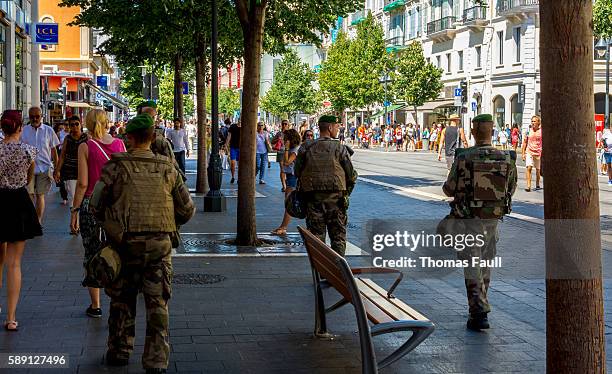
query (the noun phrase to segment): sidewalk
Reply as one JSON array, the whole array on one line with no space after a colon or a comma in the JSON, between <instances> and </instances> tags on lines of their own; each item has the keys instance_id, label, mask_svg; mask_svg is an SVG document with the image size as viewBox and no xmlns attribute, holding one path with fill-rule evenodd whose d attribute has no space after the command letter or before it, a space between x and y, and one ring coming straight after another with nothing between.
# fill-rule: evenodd
<instances>
[{"instance_id":1,"label":"sidewalk","mask_svg":"<svg viewBox=\"0 0 612 374\"><path fill-rule=\"evenodd\" d=\"M312 339L314 304L310 271L307 256L279 256L271 257L173 257L176 283L170 305L172 351L169 372L192 373L360 373L359 344L353 310L348 306L329 316L328 325L339 338L331 342ZM538 272L543 254L543 227L509 219L501 226L498 252L508 254L509 267L493 275L490 297L493 308L490 318L492 329L485 333L468 332L465 328L467 310L463 280L459 272L442 279L422 279L408 273L395 294L436 323L437 329L420 347L380 373L540 373L545 371L545 291L543 279L515 276L526 268ZM68 208L58 204L57 191L49 195L44 237L28 242L24 259L22 298L17 312L21 330L17 333L0 332L0 353L25 353L40 352L69 354L70 368L58 372L81 373L139 373L144 340L144 301L139 299L135 351L128 368L107 368L102 362L107 336L108 298L103 296L103 319L93 320L84 315L88 300L87 291L80 286L82 253L81 239L68 236ZM418 218L438 219L448 211L446 204L427 202L387 193L385 188L361 182L355 190L350 209L349 240L358 246L363 240L364 229L371 218L402 220ZM266 185L256 187L264 197L257 198L257 216L258 232L267 233L281 222L283 209L277 165L273 163ZM235 233L236 198L228 198L226 213L202 213L203 198L195 197L198 212L193 220L182 228L183 233ZM608 352L612 352L612 282L606 273L605 290ZM387 336L375 339L376 352L387 353L402 340ZM612 268L612 253L604 251L604 272ZM349 257L351 264L366 264L369 257ZM225 174L223 188L235 188ZM295 225L304 223L293 221L289 231L296 232ZM3 289L0 305L5 306L6 297ZM187 169L195 170L194 162L189 160ZM328 290L328 302L337 297ZM612 365L612 355L608 354L608 366ZM222 281L206 285L212 279ZM188 174L191 183L196 175Z\"/></svg>"}]
</instances>

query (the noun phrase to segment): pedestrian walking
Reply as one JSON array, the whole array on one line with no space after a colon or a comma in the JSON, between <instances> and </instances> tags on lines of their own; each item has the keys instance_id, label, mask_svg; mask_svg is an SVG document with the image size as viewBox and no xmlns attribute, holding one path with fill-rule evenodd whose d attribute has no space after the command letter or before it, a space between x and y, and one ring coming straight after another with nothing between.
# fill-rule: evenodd
<instances>
[{"instance_id":1,"label":"pedestrian walking","mask_svg":"<svg viewBox=\"0 0 612 374\"><path fill-rule=\"evenodd\" d=\"M514 124L511 133L510 137L513 150L516 152L520 139L520 132L518 124Z\"/></svg>"},{"instance_id":2,"label":"pedestrian walking","mask_svg":"<svg viewBox=\"0 0 612 374\"><path fill-rule=\"evenodd\" d=\"M240 135L241 125L239 120L238 123L234 123L229 127L228 132L227 140L226 144L228 153L230 156L230 166L231 178L230 183L233 184L235 180L236 169L238 165L240 156Z\"/></svg>"},{"instance_id":3,"label":"pedestrian walking","mask_svg":"<svg viewBox=\"0 0 612 374\"><path fill-rule=\"evenodd\" d=\"M332 249L344 257L346 250L346 237L347 211L349 204L349 197L355 185L357 178L357 174L353 168L348 148L336 140L339 127L338 120L335 116L324 115L318 121L321 137L302 146L297 156L294 170L299 182L299 189L303 194L306 207L306 223L308 230L324 242L328 233Z\"/></svg>"},{"instance_id":4,"label":"pedestrian walking","mask_svg":"<svg viewBox=\"0 0 612 374\"><path fill-rule=\"evenodd\" d=\"M105 287L106 294L111 298L108 324L109 334L107 345L106 364L113 366L126 366L134 347L137 297L139 292L143 292L146 309L146 334L142 364L147 373L165 373L169 363L169 321L168 302L171 296L172 265L171 260L172 247L178 245L177 226L187 223L196 211L188 188L170 159L161 155L156 155L149 149L154 136L153 120L147 115L138 115L127 124L126 132L131 146L129 152L116 154L104 167L100 180L103 185L100 197L100 205L95 215L106 230L109 240L116 248L121 260L121 271L113 283Z\"/></svg>"},{"instance_id":5,"label":"pedestrian walking","mask_svg":"<svg viewBox=\"0 0 612 374\"><path fill-rule=\"evenodd\" d=\"M197 137L197 127L192 120L186 126L186 130L188 138L189 144L189 149L191 150L195 150L195 141Z\"/></svg>"},{"instance_id":6,"label":"pedestrian walking","mask_svg":"<svg viewBox=\"0 0 612 374\"><path fill-rule=\"evenodd\" d=\"M89 260L101 249L101 227L89 209L89 204L94 188L100 177L103 167L110 159L112 154L125 151L125 146L122 140L113 138L108 132L109 123L106 114L103 110L93 109L87 115L85 121L90 139L78 146L78 165L77 186L71 210L71 231L80 231L84 249L84 259L83 264L85 268ZM100 290L101 286L98 281L86 276L82 283L83 286L88 288L91 302L85 313L92 318L100 318L102 314L100 303Z\"/></svg>"},{"instance_id":7,"label":"pedestrian walking","mask_svg":"<svg viewBox=\"0 0 612 374\"><path fill-rule=\"evenodd\" d=\"M280 131L277 132L272 140L273 149L276 151L276 162L279 163L280 174L280 178L282 186L281 191L285 193L286 187L286 177L281 164L283 160L284 154L284 144L283 137L284 131L289 130L289 124L288 120L282 120L281 125Z\"/></svg>"},{"instance_id":8,"label":"pedestrian walking","mask_svg":"<svg viewBox=\"0 0 612 374\"><path fill-rule=\"evenodd\" d=\"M56 151L58 155L60 155L63 143L67 133L65 130L65 126L69 123L67 119L65 123L59 123L54 126L54 130L59 140L60 144L56 147ZM64 181L60 180L56 180L55 183L57 188L59 188L60 194L62 200L61 205L68 205L68 193ZM54 172L58 170L59 166L54 170Z\"/></svg>"},{"instance_id":9,"label":"pedestrian walking","mask_svg":"<svg viewBox=\"0 0 612 374\"><path fill-rule=\"evenodd\" d=\"M259 184L266 184L265 179L264 181L265 175L266 167L268 163L268 154L272 147L269 138L269 134L265 130L265 124L262 122L258 122L257 126L256 143L256 175L259 174Z\"/></svg>"},{"instance_id":10,"label":"pedestrian walking","mask_svg":"<svg viewBox=\"0 0 612 374\"><path fill-rule=\"evenodd\" d=\"M505 150L507 149L507 145L508 139L507 134L505 130L501 131L500 131L498 136L499 140L499 143L501 147L501 149Z\"/></svg>"},{"instance_id":11,"label":"pedestrian walking","mask_svg":"<svg viewBox=\"0 0 612 374\"><path fill-rule=\"evenodd\" d=\"M68 119L69 133L65 138L62 146L57 168L54 173L54 179L58 182L60 181L64 184L67 191L67 198L69 207L72 207L76 190L78 175L78 150L79 146L88 141L88 136L82 132L81 120L76 115ZM77 235L79 232L78 216L77 221L76 228L70 227L70 235Z\"/></svg>"},{"instance_id":12,"label":"pedestrian walking","mask_svg":"<svg viewBox=\"0 0 612 374\"><path fill-rule=\"evenodd\" d=\"M45 208L45 196L50 190L53 180L53 173L58 160L58 156L56 147L60 144L58 137L50 126L42 123L42 113L40 107L33 107L28 110L29 118L29 124L23 128L21 135L21 139L23 143L33 146L37 149L37 157L35 161L35 172L34 176L28 185L28 191L31 197L34 202L39 220L42 225Z\"/></svg>"},{"instance_id":13,"label":"pedestrian walking","mask_svg":"<svg viewBox=\"0 0 612 374\"><path fill-rule=\"evenodd\" d=\"M501 151L492 146L491 135L493 128L493 117L489 114L481 114L473 119L471 132L475 139L474 147L459 150L443 188L444 194L454 198L450 204L451 212L444 221L443 229L455 235L480 235L484 244L468 246L457 253L460 260L467 261L470 266L464 267L464 273L470 316L467 322L467 329L478 331L489 328L488 314L491 310L488 298L488 290L491 278L491 267L473 265L473 258L490 261L496 257L497 228L499 220L511 211L511 199L516 189L517 172L516 167L516 153L512 151ZM453 224L454 220L463 220L462 224Z\"/></svg>"},{"instance_id":14,"label":"pedestrian walking","mask_svg":"<svg viewBox=\"0 0 612 374\"><path fill-rule=\"evenodd\" d=\"M307 141L311 141L315 139L314 133L312 130L308 130L303 134L302 139L302 143L303 143Z\"/></svg>"},{"instance_id":15,"label":"pedestrian walking","mask_svg":"<svg viewBox=\"0 0 612 374\"><path fill-rule=\"evenodd\" d=\"M463 128L459 127L460 123L460 116L455 114L450 116L450 125L443 129L439 137L441 141L438 152L438 161L441 161L442 155L442 150L444 150L447 168L449 173L455 157L456 150L462 146L464 149L468 147Z\"/></svg>"},{"instance_id":16,"label":"pedestrian walking","mask_svg":"<svg viewBox=\"0 0 612 374\"><path fill-rule=\"evenodd\" d=\"M5 137L0 143L0 205L4 211L0 216L0 288L2 284L2 267L6 263L7 271L7 315L4 324L4 328L9 331L17 331L19 327L16 316L16 310L21 288L21 260L25 247L26 241L42 234L42 229L40 225L37 213L26 187L34 177L35 171L35 161L38 152L36 148L21 141L22 133L22 124L21 111L13 110L5 110L0 119L0 126Z\"/></svg>"},{"instance_id":17,"label":"pedestrian walking","mask_svg":"<svg viewBox=\"0 0 612 374\"><path fill-rule=\"evenodd\" d=\"M523 160L526 164L526 180L527 184L525 189L526 193L531 191L532 170L535 168L536 191L541 189L540 180L541 176L540 172L541 168L542 144L541 121L540 116L534 115L531 120L531 127L523 143L521 151Z\"/></svg>"},{"instance_id":18,"label":"pedestrian walking","mask_svg":"<svg viewBox=\"0 0 612 374\"><path fill-rule=\"evenodd\" d=\"M170 141L173 145L173 151L175 160L176 160L180 170L184 173L186 172L186 158L190 157L190 146L187 131L183 128L181 119L178 118L174 120L174 127L166 132L166 136Z\"/></svg>"},{"instance_id":19,"label":"pedestrian walking","mask_svg":"<svg viewBox=\"0 0 612 374\"><path fill-rule=\"evenodd\" d=\"M609 128L605 128L601 137L601 141L603 149L603 159L609 180L608 181L608 185L612 185L612 132Z\"/></svg>"},{"instance_id":20,"label":"pedestrian walking","mask_svg":"<svg viewBox=\"0 0 612 374\"><path fill-rule=\"evenodd\" d=\"M422 149L426 151L429 151L429 142L430 134L429 127L425 127L422 133L422 145L423 143Z\"/></svg>"},{"instance_id":21,"label":"pedestrian walking","mask_svg":"<svg viewBox=\"0 0 612 374\"><path fill-rule=\"evenodd\" d=\"M284 142L284 152L283 159L281 166L286 177L285 199L288 197L290 193L296 189L298 181L294 171L295 162L301 142L300 134L294 129L289 129L284 132L283 140ZM291 220L291 217L285 209L282 222L279 227L272 231L272 234L277 235L286 235L288 226Z\"/></svg>"}]
</instances>

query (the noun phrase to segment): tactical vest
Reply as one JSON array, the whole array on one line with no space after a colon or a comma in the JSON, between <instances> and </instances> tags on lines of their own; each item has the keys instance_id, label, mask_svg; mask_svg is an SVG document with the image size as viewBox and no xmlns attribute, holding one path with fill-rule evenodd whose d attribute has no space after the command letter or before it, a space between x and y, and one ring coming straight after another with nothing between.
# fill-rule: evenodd
<instances>
[{"instance_id":1,"label":"tactical vest","mask_svg":"<svg viewBox=\"0 0 612 374\"><path fill-rule=\"evenodd\" d=\"M113 188L114 192L120 190L120 195L115 197L115 202L112 207L107 208L107 221L109 217L116 225L118 223L124 233L171 233L177 230L174 217L174 206L172 193L177 179L177 173L173 165L167 157L156 155L152 158L144 157L135 157L128 153L119 153L112 156L110 163L117 163L123 172L119 181L121 189Z\"/></svg>"},{"instance_id":2,"label":"tactical vest","mask_svg":"<svg viewBox=\"0 0 612 374\"><path fill-rule=\"evenodd\" d=\"M455 208L459 215L467 218L498 219L511 212L511 196L508 182L511 168L515 165L516 155L515 151L507 151L499 150L493 147L480 147L476 149L457 149L457 171L459 180L455 200Z\"/></svg>"},{"instance_id":3,"label":"tactical vest","mask_svg":"<svg viewBox=\"0 0 612 374\"><path fill-rule=\"evenodd\" d=\"M321 191L346 191L347 189L345 172L340 163L341 153L343 146L339 141L327 138L323 138L315 141L308 145L304 157L304 167L299 179L300 190L304 192Z\"/></svg>"}]
</instances>

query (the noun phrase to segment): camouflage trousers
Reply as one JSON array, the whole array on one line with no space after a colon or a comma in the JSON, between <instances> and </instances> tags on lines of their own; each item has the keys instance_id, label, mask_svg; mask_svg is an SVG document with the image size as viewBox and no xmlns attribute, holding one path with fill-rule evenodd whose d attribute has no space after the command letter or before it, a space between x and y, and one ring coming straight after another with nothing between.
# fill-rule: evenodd
<instances>
[{"instance_id":1,"label":"camouflage trousers","mask_svg":"<svg viewBox=\"0 0 612 374\"><path fill-rule=\"evenodd\" d=\"M346 251L346 233L347 217L346 210L343 204L344 194L339 192L327 193L318 192L306 196L306 221L307 229L324 242L326 238L326 233L329 235L332 249L343 257Z\"/></svg>"},{"instance_id":2,"label":"camouflage trousers","mask_svg":"<svg viewBox=\"0 0 612 374\"><path fill-rule=\"evenodd\" d=\"M468 229L473 234L483 234L485 244L481 247L475 246L467 248L465 250L458 252L458 258L469 261L470 266L464 268L465 283L469 308L469 314L474 315L480 313L489 313L491 309L488 299L488 291L491 278L491 267L486 267L472 266L472 257L478 257L482 260L493 260L496 255L496 245L498 238L497 228L498 224L498 220L469 220Z\"/></svg>"},{"instance_id":3,"label":"camouflage trousers","mask_svg":"<svg viewBox=\"0 0 612 374\"><path fill-rule=\"evenodd\" d=\"M169 328L168 301L171 296L171 281L172 275L171 252L171 241L168 234L159 234L139 235L127 234L124 242L118 250L122 261L121 273L110 287L105 288L105 292L111 299L108 323L109 327L108 352L115 354L118 358L128 358L133 350L135 334L135 324L137 297L139 292L143 293L146 309L146 333L144 351L142 358L142 364L144 368L167 368L169 361L169 345L168 332Z\"/></svg>"}]
</instances>

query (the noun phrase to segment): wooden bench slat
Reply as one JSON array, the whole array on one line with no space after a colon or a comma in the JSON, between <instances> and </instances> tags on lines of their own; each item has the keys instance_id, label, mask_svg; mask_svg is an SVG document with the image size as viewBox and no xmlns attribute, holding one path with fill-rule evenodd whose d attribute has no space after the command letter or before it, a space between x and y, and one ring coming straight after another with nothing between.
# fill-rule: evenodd
<instances>
[{"instance_id":1,"label":"wooden bench slat","mask_svg":"<svg viewBox=\"0 0 612 374\"><path fill-rule=\"evenodd\" d=\"M389 307L390 311L397 309L409 317L407 318L398 318L401 319L409 319L427 321L430 320L397 298L388 300L386 291L372 280L367 278L356 278L360 291L362 291L361 283L375 294L363 292L369 297L371 296L376 299L375 304L381 303L383 308ZM392 308L388 306L392 304Z\"/></svg>"},{"instance_id":2,"label":"wooden bench slat","mask_svg":"<svg viewBox=\"0 0 612 374\"><path fill-rule=\"evenodd\" d=\"M366 298L362 297L362 302L367 315L368 319L375 324L385 323L390 322L396 321L388 315L376 305Z\"/></svg>"}]
</instances>

